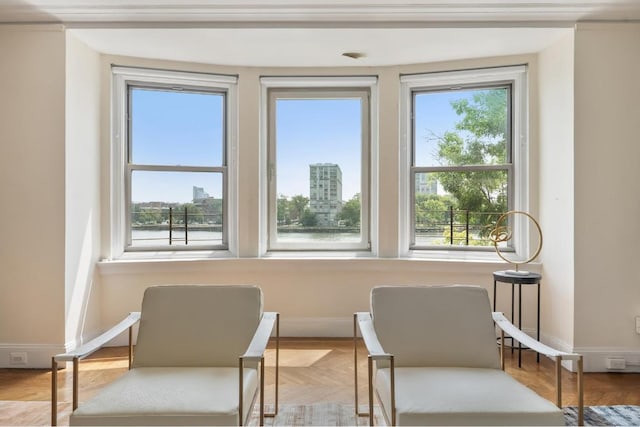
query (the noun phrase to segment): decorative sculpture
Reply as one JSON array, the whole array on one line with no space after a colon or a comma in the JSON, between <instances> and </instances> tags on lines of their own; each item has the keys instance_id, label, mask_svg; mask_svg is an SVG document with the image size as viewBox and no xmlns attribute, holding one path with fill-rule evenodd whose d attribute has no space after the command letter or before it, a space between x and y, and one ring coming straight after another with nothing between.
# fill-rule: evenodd
<instances>
[{"instance_id":1,"label":"decorative sculpture","mask_svg":"<svg viewBox=\"0 0 640 427\"><path fill-rule=\"evenodd\" d=\"M540 225L531 215L524 211L512 210L501 215L496 222L494 229L489 233L489 238L493 243L497 254L500 258L509 263L515 265L515 270L507 270L507 273L517 275L526 275L530 272L519 270L519 266L533 261L539 254L541 250L543 241L543 237ZM528 259L521 261L514 261L507 258L500 250L499 243L508 242L513 236L513 231L511 226L509 226L508 218L516 215L525 215L535 226L539 235L537 248Z\"/></svg>"}]
</instances>

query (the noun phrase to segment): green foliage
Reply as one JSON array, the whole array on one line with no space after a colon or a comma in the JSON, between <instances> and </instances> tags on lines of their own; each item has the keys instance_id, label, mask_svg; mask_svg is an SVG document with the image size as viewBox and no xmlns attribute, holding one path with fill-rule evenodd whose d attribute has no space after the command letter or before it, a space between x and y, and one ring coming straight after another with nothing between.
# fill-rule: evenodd
<instances>
[{"instance_id":1,"label":"green foliage","mask_svg":"<svg viewBox=\"0 0 640 427\"><path fill-rule=\"evenodd\" d=\"M155 206L150 207L148 203L136 203L132 204L132 224L137 225L146 225L155 226L169 223L170 219L170 211L172 216L171 220L173 224L184 224L185 220L185 208L187 215L187 224L222 224L223 213L222 209L223 205L222 199L218 199L210 198L197 203L187 203L183 204L177 203L171 203L153 202Z\"/></svg>"},{"instance_id":2,"label":"green foliage","mask_svg":"<svg viewBox=\"0 0 640 427\"><path fill-rule=\"evenodd\" d=\"M306 209L308 209L309 199L301 195L293 196L290 201L285 195L281 195L277 200L277 222L281 225L289 225L297 223L301 223L303 215Z\"/></svg>"},{"instance_id":3,"label":"green foliage","mask_svg":"<svg viewBox=\"0 0 640 427\"><path fill-rule=\"evenodd\" d=\"M449 208L452 205L455 209L456 202L451 196L440 196L433 194L426 195L424 194L417 194L415 202L415 219L416 227L419 228L435 229L442 225L447 219Z\"/></svg>"},{"instance_id":4,"label":"green foliage","mask_svg":"<svg viewBox=\"0 0 640 427\"><path fill-rule=\"evenodd\" d=\"M181 220L184 224L184 213L186 208L187 218L188 224L202 224L206 222L204 214L204 210L199 206L195 205L192 203L189 203L182 205L182 209L179 212L179 217L182 216Z\"/></svg>"},{"instance_id":5,"label":"green foliage","mask_svg":"<svg viewBox=\"0 0 640 427\"><path fill-rule=\"evenodd\" d=\"M302 214L300 221L303 226L307 227L311 227L316 226L318 222L315 213L312 212L309 208L305 208Z\"/></svg>"},{"instance_id":6,"label":"green foliage","mask_svg":"<svg viewBox=\"0 0 640 427\"><path fill-rule=\"evenodd\" d=\"M453 245L467 245L467 240L466 231L462 230L454 230L453 235ZM470 233L468 243L469 246L486 246L490 244L488 240L481 238L476 237L473 233ZM442 242L436 242L439 244L450 244L451 240L450 241L451 231L448 227L444 229Z\"/></svg>"},{"instance_id":7,"label":"green foliage","mask_svg":"<svg viewBox=\"0 0 640 427\"><path fill-rule=\"evenodd\" d=\"M297 195L292 197L289 206L289 210L290 216L292 221L301 221L303 214L307 208L309 203L309 198L305 197L301 195Z\"/></svg>"},{"instance_id":8,"label":"green foliage","mask_svg":"<svg viewBox=\"0 0 640 427\"><path fill-rule=\"evenodd\" d=\"M204 223L222 224L223 212L223 200L216 198L209 198L204 200L198 205L202 210Z\"/></svg>"},{"instance_id":9,"label":"green foliage","mask_svg":"<svg viewBox=\"0 0 640 427\"><path fill-rule=\"evenodd\" d=\"M132 219L133 223L142 224L160 224L163 220L163 216L161 211L156 209L144 208L134 209L132 214L133 218Z\"/></svg>"},{"instance_id":10,"label":"green foliage","mask_svg":"<svg viewBox=\"0 0 640 427\"><path fill-rule=\"evenodd\" d=\"M506 150L504 144L506 140L507 108L507 92L503 89L495 89L491 90L477 91L473 94L473 100L463 99L451 102L456 114L462 118L457 124L456 129L469 132L479 140L483 140L487 141L494 139L496 143L487 145L488 154L499 158L502 162L505 160Z\"/></svg>"},{"instance_id":11,"label":"green foliage","mask_svg":"<svg viewBox=\"0 0 640 427\"><path fill-rule=\"evenodd\" d=\"M281 195L277 201L277 220L278 224L282 224L289 225L291 224L291 217L289 205L289 201L286 197Z\"/></svg>"},{"instance_id":12,"label":"green foliage","mask_svg":"<svg viewBox=\"0 0 640 427\"><path fill-rule=\"evenodd\" d=\"M340 221L343 221L345 226L350 227L360 226L360 213L361 205L359 192L351 199L344 204L341 211L337 216L336 219Z\"/></svg>"}]
</instances>

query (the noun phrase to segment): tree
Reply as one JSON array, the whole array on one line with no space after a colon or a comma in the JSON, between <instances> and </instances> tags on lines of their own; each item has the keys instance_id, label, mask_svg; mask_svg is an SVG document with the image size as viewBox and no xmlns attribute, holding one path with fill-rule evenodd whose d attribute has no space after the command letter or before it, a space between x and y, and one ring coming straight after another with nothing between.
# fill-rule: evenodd
<instances>
[{"instance_id":1,"label":"tree","mask_svg":"<svg viewBox=\"0 0 640 427\"><path fill-rule=\"evenodd\" d=\"M210 197L204 200L198 205L202 208L204 215L204 221L208 223L221 224L223 217L223 212L222 208L223 204L223 200L220 198L216 198Z\"/></svg>"},{"instance_id":2,"label":"tree","mask_svg":"<svg viewBox=\"0 0 640 427\"><path fill-rule=\"evenodd\" d=\"M358 193L351 199L344 204L341 211L337 216L336 219L344 222L347 227L354 227L360 225L360 210L361 206L360 201L360 194Z\"/></svg>"},{"instance_id":3,"label":"tree","mask_svg":"<svg viewBox=\"0 0 640 427\"><path fill-rule=\"evenodd\" d=\"M292 221L301 221L304 212L307 207L310 199L301 195L297 195L293 196L289 204L289 209L290 217Z\"/></svg>"},{"instance_id":4,"label":"tree","mask_svg":"<svg viewBox=\"0 0 640 427\"><path fill-rule=\"evenodd\" d=\"M438 229L446 221L449 209L452 205L456 209L456 201L449 196L440 196L433 194L417 194L415 200L415 218L416 228Z\"/></svg>"},{"instance_id":5,"label":"tree","mask_svg":"<svg viewBox=\"0 0 640 427\"><path fill-rule=\"evenodd\" d=\"M450 103L460 119L456 125L456 131L448 131L439 139L437 156L442 165L451 166L502 164L506 163L507 147L507 92L503 89L494 89L490 90L475 91L471 99L459 99ZM507 207L507 176L504 170L488 171L471 171L439 172L437 178L444 189L456 199L459 208L473 213L469 221L477 224L487 224L496 219L486 213L505 212Z\"/></svg>"},{"instance_id":6,"label":"tree","mask_svg":"<svg viewBox=\"0 0 640 427\"><path fill-rule=\"evenodd\" d=\"M278 224L284 224L288 225L291 224L290 203L286 196L282 195L277 199L277 220Z\"/></svg>"},{"instance_id":7,"label":"tree","mask_svg":"<svg viewBox=\"0 0 640 427\"><path fill-rule=\"evenodd\" d=\"M316 226L318 221L316 215L309 208L305 208L301 216L300 221L303 226L307 227L311 227Z\"/></svg>"},{"instance_id":8,"label":"tree","mask_svg":"<svg viewBox=\"0 0 640 427\"><path fill-rule=\"evenodd\" d=\"M205 222L204 211L200 206L195 205L192 203L184 203L180 208L178 212L174 211L174 217L177 212L180 215L184 215L185 209L186 211L188 224L201 224Z\"/></svg>"}]
</instances>

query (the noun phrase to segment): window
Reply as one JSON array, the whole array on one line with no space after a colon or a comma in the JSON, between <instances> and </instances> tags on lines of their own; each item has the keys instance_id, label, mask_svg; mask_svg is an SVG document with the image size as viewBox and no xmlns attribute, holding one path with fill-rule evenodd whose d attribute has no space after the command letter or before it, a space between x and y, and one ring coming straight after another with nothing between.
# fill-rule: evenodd
<instances>
[{"instance_id":1,"label":"window","mask_svg":"<svg viewBox=\"0 0 640 427\"><path fill-rule=\"evenodd\" d=\"M500 215L511 209L526 210L527 193L526 182L526 119L524 95L525 67L505 67L507 68L432 74L402 77L404 118L406 133L404 140L407 155L403 181L406 204L405 225L408 249L441 249L494 250L489 234ZM524 249L524 242L509 242L506 250L516 250L519 244ZM512 224L520 228L524 224Z\"/></svg>"},{"instance_id":2,"label":"window","mask_svg":"<svg viewBox=\"0 0 640 427\"><path fill-rule=\"evenodd\" d=\"M370 250L370 172L371 146L370 101L375 78L342 78L310 79L262 78L267 114L266 184L267 250Z\"/></svg>"},{"instance_id":3,"label":"window","mask_svg":"<svg viewBox=\"0 0 640 427\"><path fill-rule=\"evenodd\" d=\"M158 250L225 249L229 248L229 176L229 149L232 140L229 114L234 92L235 78L200 74L118 68L113 69L114 76L113 211L113 252Z\"/></svg>"}]
</instances>

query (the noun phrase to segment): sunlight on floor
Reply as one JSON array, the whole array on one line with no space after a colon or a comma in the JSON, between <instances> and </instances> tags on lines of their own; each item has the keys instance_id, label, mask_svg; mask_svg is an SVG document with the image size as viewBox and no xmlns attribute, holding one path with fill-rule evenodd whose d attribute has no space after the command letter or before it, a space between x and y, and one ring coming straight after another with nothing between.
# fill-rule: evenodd
<instances>
[{"instance_id":1,"label":"sunlight on floor","mask_svg":"<svg viewBox=\"0 0 640 427\"><path fill-rule=\"evenodd\" d=\"M310 367L332 351L331 349L281 349L279 356L279 367ZM268 349L265 354L265 367L275 367L275 349Z\"/></svg>"}]
</instances>

